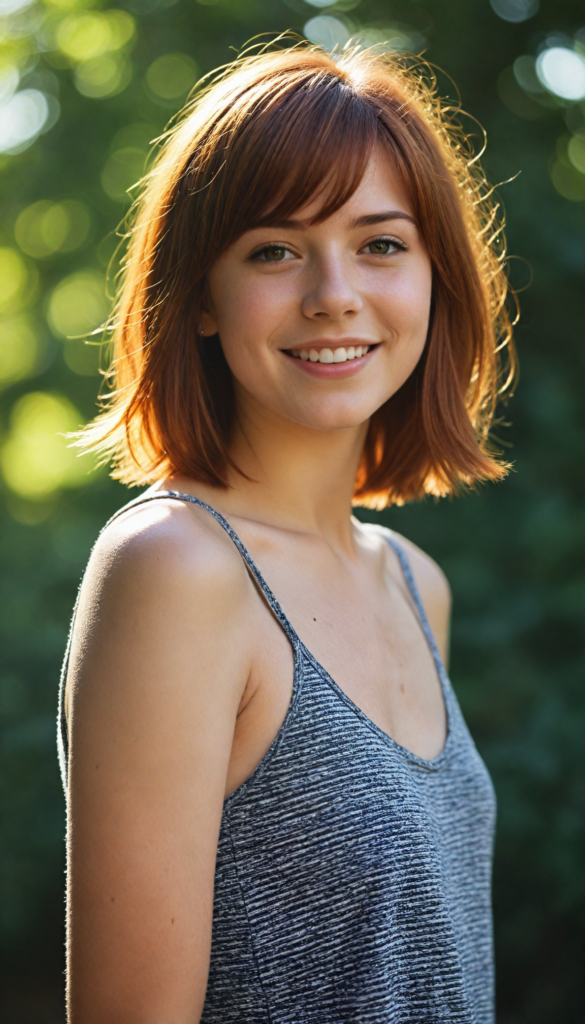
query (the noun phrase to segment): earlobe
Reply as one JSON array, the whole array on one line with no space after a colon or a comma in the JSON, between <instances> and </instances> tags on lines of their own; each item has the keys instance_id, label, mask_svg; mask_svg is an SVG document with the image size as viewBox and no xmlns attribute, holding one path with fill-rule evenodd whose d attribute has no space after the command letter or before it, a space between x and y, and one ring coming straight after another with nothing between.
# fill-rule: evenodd
<instances>
[{"instance_id":1,"label":"earlobe","mask_svg":"<svg viewBox=\"0 0 585 1024\"><path fill-rule=\"evenodd\" d=\"M201 314L198 326L197 327L197 333L202 337L212 336L218 333L218 327L214 317L208 312L204 311Z\"/></svg>"}]
</instances>

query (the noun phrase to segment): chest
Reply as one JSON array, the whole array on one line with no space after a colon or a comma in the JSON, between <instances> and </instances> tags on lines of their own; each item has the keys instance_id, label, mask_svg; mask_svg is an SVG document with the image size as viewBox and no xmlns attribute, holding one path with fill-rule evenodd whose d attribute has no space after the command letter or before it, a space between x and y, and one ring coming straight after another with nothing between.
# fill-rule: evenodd
<instances>
[{"instance_id":1,"label":"chest","mask_svg":"<svg viewBox=\"0 0 585 1024\"><path fill-rule=\"evenodd\" d=\"M401 569L383 549L367 552L361 563L349 564L314 546L300 543L287 550L256 544L255 557L268 583L305 646L353 702L386 733L421 756L434 758L445 744L446 714L437 668ZM293 683L289 643L266 604L259 599L255 605L257 648L252 682L256 707L283 709Z\"/></svg>"}]
</instances>

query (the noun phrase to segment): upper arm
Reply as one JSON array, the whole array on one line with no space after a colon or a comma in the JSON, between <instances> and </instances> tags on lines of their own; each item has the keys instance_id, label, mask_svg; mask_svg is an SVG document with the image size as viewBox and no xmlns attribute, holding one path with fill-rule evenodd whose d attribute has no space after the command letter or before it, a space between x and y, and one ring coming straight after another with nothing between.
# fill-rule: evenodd
<instances>
[{"instance_id":1,"label":"upper arm","mask_svg":"<svg viewBox=\"0 0 585 1024\"><path fill-rule=\"evenodd\" d=\"M415 544L401 536L401 542L405 548L420 595L444 665L448 667L449 655L450 627L452 600L450 585L443 571L435 561Z\"/></svg>"},{"instance_id":2,"label":"upper arm","mask_svg":"<svg viewBox=\"0 0 585 1024\"><path fill-rule=\"evenodd\" d=\"M83 586L75 625L66 693L70 752L69 779L69 983L71 1024L144 1024L151 1021L198 1021L206 988L211 932L214 868L227 772L238 705L247 680L249 643L245 612L248 577L236 552L198 523L192 512L189 518L162 510L134 512L108 529L93 553Z\"/></svg>"}]
</instances>

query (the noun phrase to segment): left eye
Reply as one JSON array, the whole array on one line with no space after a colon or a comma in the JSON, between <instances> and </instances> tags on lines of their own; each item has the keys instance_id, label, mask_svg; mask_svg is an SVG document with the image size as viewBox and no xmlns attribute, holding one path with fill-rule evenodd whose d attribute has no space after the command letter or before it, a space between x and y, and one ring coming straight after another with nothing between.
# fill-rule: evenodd
<instances>
[{"instance_id":1,"label":"left eye","mask_svg":"<svg viewBox=\"0 0 585 1024\"><path fill-rule=\"evenodd\" d=\"M269 262L281 262L289 258L293 258L293 254L285 246L277 245L273 245L265 247L254 254L252 258L262 261Z\"/></svg>"},{"instance_id":2,"label":"left eye","mask_svg":"<svg viewBox=\"0 0 585 1024\"><path fill-rule=\"evenodd\" d=\"M380 238L371 242L365 247L367 252L374 255L386 255L398 249L399 247L395 242L390 239Z\"/></svg>"}]
</instances>

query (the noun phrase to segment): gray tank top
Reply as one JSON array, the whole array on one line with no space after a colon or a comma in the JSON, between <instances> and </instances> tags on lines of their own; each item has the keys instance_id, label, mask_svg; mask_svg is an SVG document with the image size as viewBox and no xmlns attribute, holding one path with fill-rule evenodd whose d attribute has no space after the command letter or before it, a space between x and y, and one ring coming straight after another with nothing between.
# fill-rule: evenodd
<instances>
[{"instance_id":1,"label":"gray tank top","mask_svg":"<svg viewBox=\"0 0 585 1024\"><path fill-rule=\"evenodd\" d=\"M494 1021L492 931L490 890L495 801L490 778L469 734L445 672L404 550L391 532L378 527L398 556L441 680L448 720L448 736L442 754L430 761L414 755L374 724L346 695L302 643L239 537L217 511L192 496L171 491L137 498L114 516L146 501L173 498L198 505L212 515L234 542L249 572L290 641L294 656L293 694L286 717L270 749L248 779L225 800L217 853L211 960L202 1024L490 1024ZM64 783L67 776L68 744L62 700L71 636L62 673L59 718L59 752Z\"/></svg>"}]
</instances>

